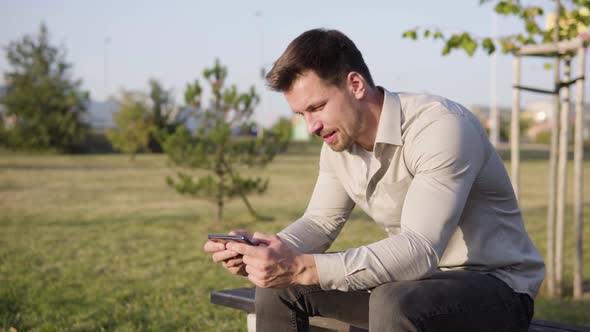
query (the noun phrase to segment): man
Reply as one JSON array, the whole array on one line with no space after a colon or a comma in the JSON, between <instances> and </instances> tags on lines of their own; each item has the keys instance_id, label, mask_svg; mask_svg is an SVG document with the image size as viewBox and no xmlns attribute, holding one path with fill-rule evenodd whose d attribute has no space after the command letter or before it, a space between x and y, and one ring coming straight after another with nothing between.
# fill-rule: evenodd
<instances>
[{"instance_id":1,"label":"man","mask_svg":"<svg viewBox=\"0 0 590 332\"><path fill-rule=\"evenodd\" d=\"M256 286L257 331L304 331L308 329L308 317L317 315L334 318L374 331L526 331L533 314L533 302L544 276L544 263L526 233L519 207L503 164L476 117L461 105L440 97L420 94L394 93L375 85L360 52L349 38L337 31L316 29L304 33L295 39L277 61L266 79L272 89L283 92L292 110L303 116L310 132L324 139L317 182L308 207L303 216L277 235L255 233L253 238L259 245L205 243L205 249L230 272L247 276ZM358 205L389 234L387 238L371 244L336 253L325 253L344 225L354 205Z\"/></svg>"}]
</instances>

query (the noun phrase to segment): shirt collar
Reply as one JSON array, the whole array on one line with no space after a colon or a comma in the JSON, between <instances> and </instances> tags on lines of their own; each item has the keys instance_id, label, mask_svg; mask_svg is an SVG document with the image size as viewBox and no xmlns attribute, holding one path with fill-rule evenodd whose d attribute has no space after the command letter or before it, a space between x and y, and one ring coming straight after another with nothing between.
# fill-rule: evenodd
<instances>
[{"instance_id":1,"label":"shirt collar","mask_svg":"<svg viewBox=\"0 0 590 332\"><path fill-rule=\"evenodd\" d=\"M374 150L379 144L402 145L401 132L401 105L399 97L396 93L390 92L384 88L379 87L384 93L384 100L376 135Z\"/></svg>"}]
</instances>

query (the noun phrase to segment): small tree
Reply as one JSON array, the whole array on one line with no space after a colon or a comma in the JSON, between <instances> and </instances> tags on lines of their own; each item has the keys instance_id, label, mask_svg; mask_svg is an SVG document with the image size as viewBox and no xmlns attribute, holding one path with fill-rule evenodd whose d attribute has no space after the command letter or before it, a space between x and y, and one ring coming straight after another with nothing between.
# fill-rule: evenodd
<instances>
[{"instance_id":1,"label":"small tree","mask_svg":"<svg viewBox=\"0 0 590 332\"><path fill-rule=\"evenodd\" d=\"M442 28L415 27L404 32L402 37L417 40L420 36L443 41L442 55L447 55L454 50L462 50L471 57L480 45L488 54L493 54L500 45L503 53L508 53L525 45L552 42L555 26L544 30L539 26L538 19L544 15L543 7L532 5L523 5L520 0L505 0L495 2L494 10L497 14L508 17L512 16L521 20L525 31L505 36L474 37L467 31L448 34ZM559 21L559 40L566 40L574 38L583 32L590 23L589 11L590 7L590 0L573 0L568 8L560 4ZM480 4L490 2L493 0L480 0Z\"/></svg>"},{"instance_id":2,"label":"small tree","mask_svg":"<svg viewBox=\"0 0 590 332\"><path fill-rule=\"evenodd\" d=\"M292 129L293 125L291 120L283 117L282 117L271 127L271 132L275 139L278 144L280 151L282 152L286 151L291 140L292 136Z\"/></svg>"},{"instance_id":3,"label":"small tree","mask_svg":"<svg viewBox=\"0 0 590 332\"><path fill-rule=\"evenodd\" d=\"M163 151L157 135L157 131L163 131L166 133L170 133L174 131L178 125L182 124L185 119L180 118L179 109L175 106L172 91L165 89L159 80L152 78L149 82L150 115L153 121L153 126L154 132L150 134L149 147L152 152L161 152Z\"/></svg>"},{"instance_id":4,"label":"small tree","mask_svg":"<svg viewBox=\"0 0 590 332\"><path fill-rule=\"evenodd\" d=\"M489 54L495 53L497 42L501 45L503 53L515 52L525 45L548 43L555 43L580 37L588 39L587 29L590 22L590 0L571 0L566 7L560 0L554 0L556 9L552 17L553 25L543 30L536 21L545 14L541 6L523 5L520 0L505 0L496 2L494 9L497 14L507 16L515 16L523 22L524 32L496 38L496 37L475 38L468 32L454 33L446 37L441 30L418 27L404 32L403 37L416 40L420 34L426 38L442 39L444 43L442 54L447 56L452 50L462 49L471 57L479 45ZM555 63L544 65L548 69L553 67L555 88L553 92L554 110L551 122L550 146L549 187L548 196L549 200L547 212L547 274L546 283L549 295L561 295L561 286L563 265L565 190L567 163L567 125L558 129L560 104L569 105L569 92L561 94L561 90L571 84L569 76L570 68L569 60L574 54L561 54L557 52L551 55ZM574 221L577 232L574 268L574 297L582 297L582 219L583 202L582 173L583 151L581 130L583 117L578 115L578 131L576 153L574 191ZM511 162L517 197L519 176L518 138L516 134L513 138L516 147L512 150L514 158ZM560 74L561 61L566 58L564 69L565 73L563 81ZM513 112L515 119L518 115L518 97ZM565 108L561 113L567 117L569 108ZM519 133L518 127L514 125L512 133ZM583 80L584 70L582 61L582 72L578 73ZM579 89L579 98L583 100L583 91ZM580 114L583 112L581 101L579 105ZM492 0L480 0L481 4ZM518 78L520 69L515 70ZM514 119L511 124L516 125Z\"/></svg>"},{"instance_id":5,"label":"small tree","mask_svg":"<svg viewBox=\"0 0 590 332\"><path fill-rule=\"evenodd\" d=\"M248 194L265 192L268 186L268 181L261 178L245 178L240 175L239 167L263 166L272 160L277 150L276 141L268 135L258 138L252 136L232 137L232 129L247 123L259 101L259 97L252 86L248 92L240 93L235 85L226 88L227 69L217 59L212 67L204 70L203 75L211 89L212 96L209 104L203 108L201 101L203 91L198 79L186 87L185 98L186 104L197 111L198 128L193 136L185 126L181 126L171 135L161 135L164 149L173 165L190 170L204 169L208 174L193 180L193 176L185 172L178 172L175 180L171 177L167 177L167 183L181 194L209 200L217 204L217 219L222 220L225 203L229 198L240 197L253 217L260 218L247 198Z\"/></svg>"},{"instance_id":6,"label":"small tree","mask_svg":"<svg viewBox=\"0 0 590 332\"><path fill-rule=\"evenodd\" d=\"M23 149L54 149L60 151L65 151L75 148L83 141L89 128L83 121L83 117L86 110L89 97L87 92L80 91L81 81L71 78L71 64L66 61L64 49L50 45L48 29L41 23L39 35L35 36L26 35L22 39L10 42L5 49L8 62L13 69L4 74L8 87L7 92L0 101L5 107L6 117L13 117L15 121L14 125L10 128L3 129L4 144L12 148Z\"/></svg>"},{"instance_id":7,"label":"small tree","mask_svg":"<svg viewBox=\"0 0 590 332\"><path fill-rule=\"evenodd\" d=\"M150 134L152 130L152 120L148 113L148 109L146 97L139 93L135 93L124 91L120 103L120 108L118 112L113 113L116 129L107 129L106 136L115 149L130 154L130 160L134 161L137 151L147 150L149 141Z\"/></svg>"}]
</instances>

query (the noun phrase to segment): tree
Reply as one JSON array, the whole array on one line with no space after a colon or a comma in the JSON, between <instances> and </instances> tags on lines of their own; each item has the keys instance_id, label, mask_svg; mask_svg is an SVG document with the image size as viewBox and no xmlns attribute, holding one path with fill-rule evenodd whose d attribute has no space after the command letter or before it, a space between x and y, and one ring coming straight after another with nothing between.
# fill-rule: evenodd
<instances>
[{"instance_id":1,"label":"tree","mask_svg":"<svg viewBox=\"0 0 590 332\"><path fill-rule=\"evenodd\" d=\"M442 55L448 55L454 50L463 50L468 56L473 56L478 47L482 47L488 54L493 54L500 45L502 53L509 53L525 45L552 42L555 25L543 30L536 21L545 14L542 6L522 5L520 0L505 0L496 2L494 10L499 15L516 17L522 20L524 31L506 36L496 37L498 36L474 37L470 32L456 32L449 35L440 28L415 27L404 32L402 37L417 40L420 36L444 41ZM569 2L569 6L560 5L559 41L571 39L583 33L590 23L589 11L590 7L590 0L574 0ZM490 2L493 0L480 0L480 4Z\"/></svg>"},{"instance_id":2,"label":"tree","mask_svg":"<svg viewBox=\"0 0 590 332\"><path fill-rule=\"evenodd\" d=\"M22 149L54 149L60 151L67 151L73 149L83 141L89 128L83 121L83 117L87 108L89 97L87 92L81 91L81 81L72 79L70 73L72 65L65 60L65 50L51 45L49 39L49 34L46 26L41 23L39 36L25 35L22 39L10 42L5 49L7 56L7 60L12 69L4 74L9 89L0 102L5 106L6 116L15 118L15 124L10 128L3 128L3 135L4 144L11 148Z\"/></svg>"},{"instance_id":3,"label":"tree","mask_svg":"<svg viewBox=\"0 0 590 332\"><path fill-rule=\"evenodd\" d=\"M290 143L292 135L292 120L282 117L272 126L271 132L279 146L280 151L282 152L286 151L289 143Z\"/></svg>"},{"instance_id":4,"label":"tree","mask_svg":"<svg viewBox=\"0 0 590 332\"><path fill-rule=\"evenodd\" d=\"M240 175L239 167L262 167L272 160L278 150L278 144L271 135L264 135L260 138L250 136L232 137L232 129L247 124L256 106L259 102L259 97L252 86L247 92L240 93L235 85L226 88L227 69L216 60L213 67L203 70L203 76L211 90L211 101L204 108L201 102L203 90L198 80L188 84L185 93L185 100L188 106L196 110L198 125L194 135L184 126L179 126L171 136L160 133L163 148L172 164L188 170L205 170L208 175L203 175L194 180L191 174L178 171L176 179L167 176L167 183L181 194L212 201L217 204L217 219L222 220L226 200L236 197L241 198L251 215L258 219L261 218L252 207L247 197L251 193L262 194L268 189L268 181L261 178L247 178Z\"/></svg>"},{"instance_id":5,"label":"tree","mask_svg":"<svg viewBox=\"0 0 590 332\"><path fill-rule=\"evenodd\" d=\"M164 88L159 80L151 78L148 83L149 84L150 112L153 123L154 132L150 134L149 147L152 152L162 152L163 150L159 141L157 131L163 130L166 133L172 133L178 125L184 123L185 119L180 117L180 110L175 106L172 91Z\"/></svg>"},{"instance_id":6,"label":"tree","mask_svg":"<svg viewBox=\"0 0 590 332\"><path fill-rule=\"evenodd\" d=\"M554 1L556 9L549 21L553 23L545 30L541 29L536 20L544 14L543 9L538 6L523 6L519 0L498 1L494 8L496 13L506 16L516 16L522 20L525 32L499 38L495 40L490 37L482 38L473 38L468 32L456 33L446 39L439 29L432 30L418 27L405 32L402 36L416 40L421 29L425 38L443 39L444 43L442 54L446 55L455 49L462 49L471 57L480 44L490 55L496 51L496 41L501 44L503 53L514 52L515 56L515 97L513 103L511 144L512 158L511 163L515 192L518 198L519 178L519 128L517 123L519 116L519 89L526 89L518 85L520 74L520 54L522 47L533 44L547 43L556 44L579 37L578 41L588 40L587 28L590 23L590 0L579 0L567 1L567 7L559 0ZM546 68L554 67L554 91L525 88L533 91L551 93L554 101L553 114L551 121L549 182L547 218L547 270L546 285L550 296L562 294L562 280L563 272L566 176L568 152L569 85L579 79L584 83L585 50L578 45L575 53L571 49L566 52L544 51L546 47L528 47L529 55L533 54L553 57L553 65L546 63ZM582 257L582 244L583 190L582 186L583 162L582 130L583 124L583 84L578 84L578 94L576 106L576 135L574 171L574 222L576 229L573 294L577 298L581 298L583 290ZM571 80L571 58L577 54L579 65L578 79ZM562 80L560 72L562 59L564 62L564 74ZM481 4L491 0L481 0Z\"/></svg>"},{"instance_id":7,"label":"tree","mask_svg":"<svg viewBox=\"0 0 590 332\"><path fill-rule=\"evenodd\" d=\"M153 121L149 115L146 95L138 93L123 91L119 111L113 114L117 129L107 129L106 135L109 140L115 149L130 154L130 160L134 160L137 152L148 149L149 138L152 131L152 125Z\"/></svg>"}]
</instances>

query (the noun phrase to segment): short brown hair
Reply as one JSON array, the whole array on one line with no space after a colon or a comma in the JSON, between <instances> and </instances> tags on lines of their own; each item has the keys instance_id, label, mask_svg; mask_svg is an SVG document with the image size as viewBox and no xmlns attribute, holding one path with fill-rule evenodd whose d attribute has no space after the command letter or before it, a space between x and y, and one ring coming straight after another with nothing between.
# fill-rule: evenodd
<instances>
[{"instance_id":1,"label":"short brown hair","mask_svg":"<svg viewBox=\"0 0 590 332\"><path fill-rule=\"evenodd\" d=\"M345 81L348 74L352 71L360 73L371 87L375 87L368 68L364 61L361 53L352 41L346 35L336 30L314 29L305 32L293 40L284 52L278 59L271 70L266 76L267 86L276 91L284 91L289 90L293 82L305 71L312 70L325 82L332 85L341 86Z\"/></svg>"}]
</instances>

